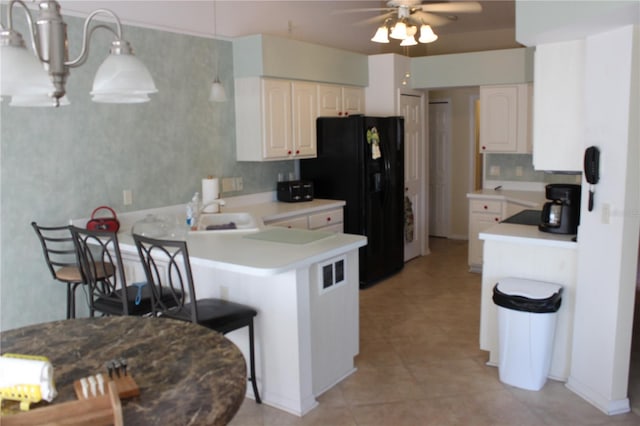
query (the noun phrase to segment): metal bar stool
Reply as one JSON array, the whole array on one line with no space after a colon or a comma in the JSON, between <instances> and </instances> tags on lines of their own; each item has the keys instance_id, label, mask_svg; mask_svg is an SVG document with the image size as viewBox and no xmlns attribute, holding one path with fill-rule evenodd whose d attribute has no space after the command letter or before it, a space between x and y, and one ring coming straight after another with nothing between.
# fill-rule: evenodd
<instances>
[{"instance_id":1,"label":"metal bar stool","mask_svg":"<svg viewBox=\"0 0 640 426\"><path fill-rule=\"evenodd\" d=\"M67 319L75 318L75 291L78 286L86 282L79 267L78 259L69 226L62 226L48 227L40 226L35 222L31 223L41 243L45 260L53 279L66 284L67 288Z\"/></svg>"}]
</instances>

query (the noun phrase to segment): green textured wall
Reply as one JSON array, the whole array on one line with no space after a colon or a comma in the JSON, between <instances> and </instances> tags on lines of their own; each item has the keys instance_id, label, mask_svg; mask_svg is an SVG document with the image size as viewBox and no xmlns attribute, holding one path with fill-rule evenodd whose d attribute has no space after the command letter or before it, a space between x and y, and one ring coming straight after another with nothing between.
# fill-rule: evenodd
<instances>
[{"instance_id":1,"label":"green textured wall","mask_svg":"<svg viewBox=\"0 0 640 426\"><path fill-rule=\"evenodd\" d=\"M136 53L151 71L159 91L148 104L114 105L92 103L89 95L93 78L108 49L110 34L102 30L94 33L89 60L82 67L72 70L67 85L71 105L60 108L10 108L6 99L0 106L1 223L0 234L0 329L9 329L24 325L60 319L65 317L65 293L63 285L52 280L46 268L38 241L30 225L31 220L46 225L66 224L71 218L87 217L96 206L108 204L120 212L184 203L200 188L201 179L207 175L244 177L244 191L226 196L273 191L278 172L293 171L293 162L239 163L235 161L235 131L232 46L230 42L208 39L134 27L124 27L124 38L130 41ZM219 59L219 73L231 101L213 105L207 100L216 54ZM80 47L82 19L65 18L69 26L70 56L75 58ZM123 189L132 189L134 205L125 207L122 203ZM20 11L14 14L17 28L28 41ZM79 305L86 305L85 296L78 291Z\"/></svg>"}]
</instances>

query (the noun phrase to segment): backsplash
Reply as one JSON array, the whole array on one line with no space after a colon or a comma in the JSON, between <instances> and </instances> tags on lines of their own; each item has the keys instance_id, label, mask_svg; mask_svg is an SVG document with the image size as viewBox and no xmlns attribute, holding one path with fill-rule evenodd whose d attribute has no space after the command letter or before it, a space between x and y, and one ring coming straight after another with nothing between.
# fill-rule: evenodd
<instances>
[{"instance_id":1,"label":"backsplash","mask_svg":"<svg viewBox=\"0 0 640 426\"><path fill-rule=\"evenodd\" d=\"M484 181L499 181L528 182L557 183L581 183L581 174L553 173L538 171L534 170L532 162L532 155L528 154L484 154Z\"/></svg>"}]
</instances>

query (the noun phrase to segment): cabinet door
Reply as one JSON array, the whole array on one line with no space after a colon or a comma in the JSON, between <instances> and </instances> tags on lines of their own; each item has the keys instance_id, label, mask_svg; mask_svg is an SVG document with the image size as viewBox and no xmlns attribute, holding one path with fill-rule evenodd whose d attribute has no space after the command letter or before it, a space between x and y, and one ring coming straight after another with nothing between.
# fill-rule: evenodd
<instances>
[{"instance_id":1,"label":"cabinet door","mask_svg":"<svg viewBox=\"0 0 640 426\"><path fill-rule=\"evenodd\" d=\"M344 115L364 114L364 89L357 87L342 87L342 108Z\"/></svg>"},{"instance_id":2,"label":"cabinet door","mask_svg":"<svg viewBox=\"0 0 640 426\"><path fill-rule=\"evenodd\" d=\"M503 210L505 207L502 201L478 199L471 199L469 206L469 230L468 253L468 263L473 271L481 268L483 260L483 241L478 238L479 234L488 228L498 223L503 217Z\"/></svg>"},{"instance_id":3,"label":"cabinet door","mask_svg":"<svg viewBox=\"0 0 640 426\"><path fill-rule=\"evenodd\" d=\"M479 233L498 223L501 219L500 215L490 214L473 214L470 218L469 228L468 261L470 266L481 266L483 258L483 241L478 238Z\"/></svg>"},{"instance_id":4,"label":"cabinet door","mask_svg":"<svg viewBox=\"0 0 640 426\"><path fill-rule=\"evenodd\" d=\"M292 110L293 140L293 150L292 155L299 158L304 157L308 158L316 156L316 128L317 108L317 89L316 84L303 82L292 82L292 100L293 106Z\"/></svg>"},{"instance_id":5,"label":"cabinet door","mask_svg":"<svg viewBox=\"0 0 640 426\"><path fill-rule=\"evenodd\" d=\"M292 141L291 110L291 84L289 81L264 79L262 87L263 117L263 154L264 158L285 158L290 155L293 148Z\"/></svg>"},{"instance_id":6,"label":"cabinet door","mask_svg":"<svg viewBox=\"0 0 640 426\"><path fill-rule=\"evenodd\" d=\"M536 46L534 68L535 85L534 90L534 120L533 165L536 170L581 171L583 158L585 105L583 100L584 86L584 67L585 55L584 40L544 44Z\"/></svg>"},{"instance_id":7,"label":"cabinet door","mask_svg":"<svg viewBox=\"0 0 640 426\"><path fill-rule=\"evenodd\" d=\"M342 116L342 90L340 86L322 84L318 84L318 116L323 117L329 117Z\"/></svg>"},{"instance_id":8,"label":"cabinet door","mask_svg":"<svg viewBox=\"0 0 640 426\"><path fill-rule=\"evenodd\" d=\"M484 86L480 88L480 140L481 152L515 152L517 148L517 129L518 119L517 115L518 97L518 87L515 85L507 86Z\"/></svg>"}]
</instances>

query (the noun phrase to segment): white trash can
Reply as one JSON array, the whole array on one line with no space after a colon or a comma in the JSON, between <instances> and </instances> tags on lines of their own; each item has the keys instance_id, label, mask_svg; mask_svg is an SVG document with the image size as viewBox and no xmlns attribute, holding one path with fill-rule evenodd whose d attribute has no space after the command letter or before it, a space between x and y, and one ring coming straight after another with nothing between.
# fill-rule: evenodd
<instances>
[{"instance_id":1,"label":"white trash can","mask_svg":"<svg viewBox=\"0 0 640 426\"><path fill-rule=\"evenodd\" d=\"M515 278L506 278L501 280L494 286L493 299L498 308L499 348L499 377L501 382L523 389L537 391L541 389L546 382L550 368L556 324L557 312L561 304L562 286L552 283Z\"/></svg>"}]
</instances>

